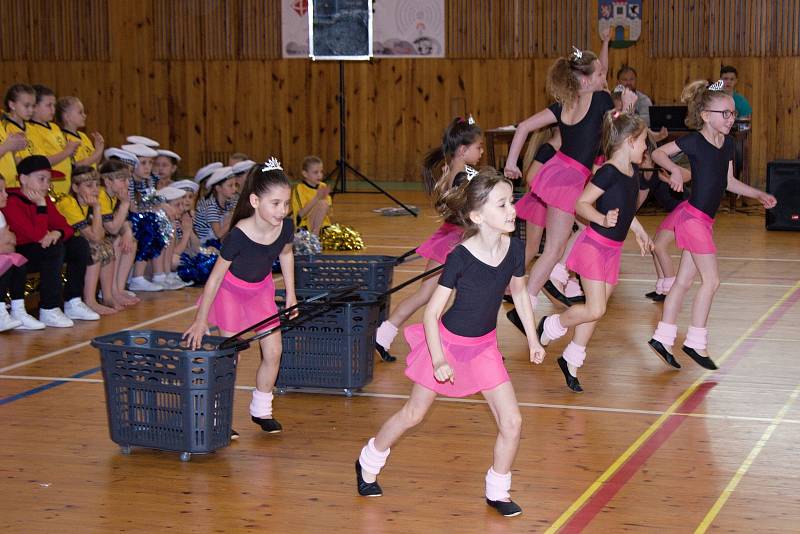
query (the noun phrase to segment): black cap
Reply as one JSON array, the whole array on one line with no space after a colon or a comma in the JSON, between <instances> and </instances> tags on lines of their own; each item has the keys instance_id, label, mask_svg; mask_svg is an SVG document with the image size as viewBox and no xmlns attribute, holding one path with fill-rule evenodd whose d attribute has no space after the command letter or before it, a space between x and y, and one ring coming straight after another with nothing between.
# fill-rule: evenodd
<instances>
[{"instance_id":1,"label":"black cap","mask_svg":"<svg viewBox=\"0 0 800 534\"><path fill-rule=\"evenodd\" d=\"M46 170L51 172L51 178L62 178L65 176L62 172L52 169L51 165L47 157L42 155L33 155L22 159L16 166L18 175L28 175L34 172L39 171Z\"/></svg>"}]
</instances>

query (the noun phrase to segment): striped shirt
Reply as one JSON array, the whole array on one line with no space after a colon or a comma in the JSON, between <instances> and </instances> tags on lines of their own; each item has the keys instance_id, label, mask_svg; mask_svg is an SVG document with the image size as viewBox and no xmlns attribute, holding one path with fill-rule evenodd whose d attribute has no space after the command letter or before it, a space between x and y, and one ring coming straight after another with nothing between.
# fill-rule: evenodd
<instances>
[{"instance_id":1,"label":"striped shirt","mask_svg":"<svg viewBox=\"0 0 800 534\"><path fill-rule=\"evenodd\" d=\"M221 223L232 208L229 203L226 203L227 210L219 205L216 198L212 195L211 197L204 198L197 204L193 227L194 231L202 245L211 239L217 239L220 237L215 234L212 228L212 223Z\"/></svg>"},{"instance_id":2,"label":"striped shirt","mask_svg":"<svg viewBox=\"0 0 800 534\"><path fill-rule=\"evenodd\" d=\"M137 192L140 198L152 194L155 190L155 182L151 176L141 181L138 179L133 179L129 180L128 189L130 201L132 205L140 206L140 202L137 201Z\"/></svg>"}]
</instances>

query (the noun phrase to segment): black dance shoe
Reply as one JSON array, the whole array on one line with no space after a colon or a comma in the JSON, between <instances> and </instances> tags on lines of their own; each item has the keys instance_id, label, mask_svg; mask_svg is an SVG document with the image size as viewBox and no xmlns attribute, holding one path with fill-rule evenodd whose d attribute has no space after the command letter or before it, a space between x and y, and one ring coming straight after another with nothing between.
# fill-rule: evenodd
<instances>
[{"instance_id":1,"label":"black dance shoe","mask_svg":"<svg viewBox=\"0 0 800 534\"><path fill-rule=\"evenodd\" d=\"M252 421L260 426L264 432L271 433L279 433L282 431L282 427L280 423L276 420L272 418L259 418L254 416L250 416Z\"/></svg>"},{"instance_id":2,"label":"black dance shoe","mask_svg":"<svg viewBox=\"0 0 800 534\"><path fill-rule=\"evenodd\" d=\"M356 460L355 465L355 469L357 477L357 490L359 495L367 497L378 497L382 496L382 490L377 481L370 483L364 482L362 475L362 468L359 460Z\"/></svg>"},{"instance_id":3,"label":"black dance shoe","mask_svg":"<svg viewBox=\"0 0 800 534\"><path fill-rule=\"evenodd\" d=\"M391 355L387 350L383 348L380 344L376 343L375 347L379 354L381 358L384 362L395 362L397 358Z\"/></svg>"},{"instance_id":4,"label":"black dance shoe","mask_svg":"<svg viewBox=\"0 0 800 534\"><path fill-rule=\"evenodd\" d=\"M506 313L507 319L515 326L525 335L524 327L518 314L515 308L513 308Z\"/></svg>"},{"instance_id":5,"label":"black dance shoe","mask_svg":"<svg viewBox=\"0 0 800 534\"><path fill-rule=\"evenodd\" d=\"M544 323L548 316L543 316L540 320L537 326L536 330L537 334L537 338L543 347L549 344L550 340L549 338L545 338L546 344L543 340L544 330Z\"/></svg>"},{"instance_id":6,"label":"black dance shoe","mask_svg":"<svg viewBox=\"0 0 800 534\"><path fill-rule=\"evenodd\" d=\"M719 368L709 357L700 355L695 349L683 345L682 350L699 365L704 368L710 370L716 370Z\"/></svg>"},{"instance_id":7,"label":"black dance shoe","mask_svg":"<svg viewBox=\"0 0 800 534\"><path fill-rule=\"evenodd\" d=\"M645 294L645 297L652 300L656 300L656 298L661 294L656 291L652 291Z\"/></svg>"},{"instance_id":8,"label":"black dance shoe","mask_svg":"<svg viewBox=\"0 0 800 534\"><path fill-rule=\"evenodd\" d=\"M233 440L238 440L240 436L238 432L232 429L231 430L231 434L230 439Z\"/></svg>"},{"instance_id":9,"label":"black dance shoe","mask_svg":"<svg viewBox=\"0 0 800 534\"><path fill-rule=\"evenodd\" d=\"M514 517L520 515L522 511L521 507L512 501L493 501L487 498L486 503L491 507L495 509L502 515L505 517Z\"/></svg>"},{"instance_id":10,"label":"black dance shoe","mask_svg":"<svg viewBox=\"0 0 800 534\"><path fill-rule=\"evenodd\" d=\"M508 303L513 304L513 297L510 295L504 295L502 300Z\"/></svg>"},{"instance_id":11,"label":"black dance shoe","mask_svg":"<svg viewBox=\"0 0 800 534\"><path fill-rule=\"evenodd\" d=\"M676 369L680 369L681 366L674 357L665 347L661 342L654 339L648 340L648 344L655 353L669 366Z\"/></svg>"},{"instance_id":12,"label":"black dance shoe","mask_svg":"<svg viewBox=\"0 0 800 534\"><path fill-rule=\"evenodd\" d=\"M553 299L557 301L567 307L571 307L572 303L569 298L565 296L562 292L558 290L554 284L548 279L543 286L543 290Z\"/></svg>"},{"instance_id":13,"label":"black dance shoe","mask_svg":"<svg viewBox=\"0 0 800 534\"><path fill-rule=\"evenodd\" d=\"M559 357L557 362L561 370L564 375L566 381L566 385L573 391L578 393L583 392L581 385L577 377L572 376L568 369L568 365L566 361L563 357Z\"/></svg>"},{"instance_id":14,"label":"black dance shoe","mask_svg":"<svg viewBox=\"0 0 800 534\"><path fill-rule=\"evenodd\" d=\"M655 302L664 302L667 296L666 294L662 294L658 293L651 299Z\"/></svg>"}]
</instances>

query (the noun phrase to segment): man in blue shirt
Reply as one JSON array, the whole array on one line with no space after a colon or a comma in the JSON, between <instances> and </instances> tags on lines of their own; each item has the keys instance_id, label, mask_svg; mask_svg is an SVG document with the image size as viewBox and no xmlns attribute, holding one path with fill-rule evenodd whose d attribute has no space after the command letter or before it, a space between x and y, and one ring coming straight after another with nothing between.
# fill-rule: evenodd
<instances>
[{"instance_id":1,"label":"man in blue shirt","mask_svg":"<svg viewBox=\"0 0 800 534\"><path fill-rule=\"evenodd\" d=\"M720 72L720 77L723 81L724 85L724 92L731 96L734 100L736 111L739 119L749 119L752 114L752 107L746 98L741 94L734 90L738 80L738 73L735 67L728 65L722 65Z\"/></svg>"}]
</instances>

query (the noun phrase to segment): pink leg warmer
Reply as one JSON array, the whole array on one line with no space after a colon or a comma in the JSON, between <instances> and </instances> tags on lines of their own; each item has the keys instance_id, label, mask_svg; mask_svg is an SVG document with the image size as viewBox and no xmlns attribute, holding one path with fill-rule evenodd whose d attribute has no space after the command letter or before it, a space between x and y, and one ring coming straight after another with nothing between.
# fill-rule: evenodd
<instances>
[{"instance_id":1,"label":"pink leg warmer","mask_svg":"<svg viewBox=\"0 0 800 534\"><path fill-rule=\"evenodd\" d=\"M675 277L670 277L664 279L662 284L663 294L667 294L670 290L675 281Z\"/></svg>"},{"instance_id":2,"label":"pink leg warmer","mask_svg":"<svg viewBox=\"0 0 800 534\"><path fill-rule=\"evenodd\" d=\"M698 350L704 350L707 348L708 338L708 329L703 327L699 327L689 326L684 343L685 346Z\"/></svg>"},{"instance_id":3,"label":"pink leg warmer","mask_svg":"<svg viewBox=\"0 0 800 534\"><path fill-rule=\"evenodd\" d=\"M268 419L272 418L272 408L273 394L272 392L266 393L255 389L253 394L249 409L251 416L263 419Z\"/></svg>"},{"instance_id":4,"label":"pink leg warmer","mask_svg":"<svg viewBox=\"0 0 800 534\"><path fill-rule=\"evenodd\" d=\"M663 288L664 278L658 278L656 284L656 293L661 294L665 294L666 292Z\"/></svg>"},{"instance_id":5,"label":"pink leg warmer","mask_svg":"<svg viewBox=\"0 0 800 534\"><path fill-rule=\"evenodd\" d=\"M376 476L378 475L385 464L390 453L391 449L387 449L386 451L378 451L374 444L375 439L373 436L362 449L359 459L359 462L363 470Z\"/></svg>"},{"instance_id":6,"label":"pink leg warmer","mask_svg":"<svg viewBox=\"0 0 800 534\"><path fill-rule=\"evenodd\" d=\"M547 317L544 322L543 329L544 336L550 340L555 340L565 335L568 329L561 325L559 313Z\"/></svg>"},{"instance_id":7,"label":"pink leg warmer","mask_svg":"<svg viewBox=\"0 0 800 534\"><path fill-rule=\"evenodd\" d=\"M564 295L569 298L573 298L575 297L582 296L583 292L579 283L575 278L570 277L567 282L564 291Z\"/></svg>"},{"instance_id":8,"label":"pink leg warmer","mask_svg":"<svg viewBox=\"0 0 800 534\"><path fill-rule=\"evenodd\" d=\"M586 347L578 345L574 342L570 342L563 352L563 358L570 364L578 368L583 365L586 355Z\"/></svg>"},{"instance_id":9,"label":"pink leg warmer","mask_svg":"<svg viewBox=\"0 0 800 534\"><path fill-rule=\"evenodd\" d=\"M660 342L664 345L673 346L677 335L677 325L673 324L668 324L660 321L652 338Z\"/></svg>"},{"instance_id":10,"label":"pink leg warmer","mask_svg":"<svg viewBox=\"0 0 800 534\"><path fill-rule=\"evenodd\" d=\"M384 320L376 331L376 342L388 351L392 342L398 333L398 328L387 320Z\"/></svg>"},{"instance_id":11,"label":"pink leg warmer","mask_svg":"<svg viewBox=\"0 0 800 534\"><path fill-rule=\"evenodd\" d=\"M486 498L493 501L499 501L511 498L510 497L509 490L511 486L511 473L501 474L494 471L493 467L490 467L485 477Z\"/></svg>"},{"instance_id":12,"label":"pink leg warmer","mask_svg":"<svg viewBox=\"0 0 800 534\"><path fill-rule=\"evenodd\" d=\"M569 278L569 274L567 270L565 265L561 263L557 263L554 267L550 274L550 280L555 284L559 284L563 288L567 283Z\"/></svg>"}]
</instances>

